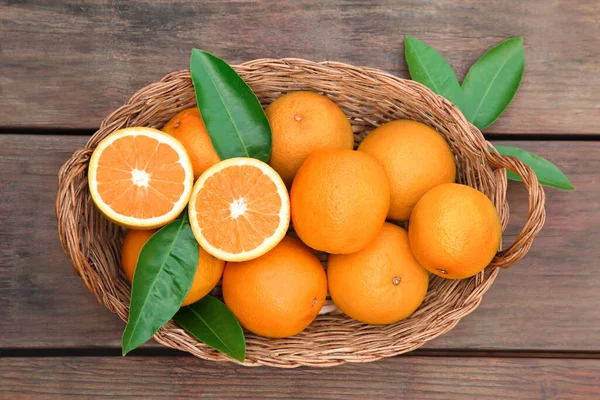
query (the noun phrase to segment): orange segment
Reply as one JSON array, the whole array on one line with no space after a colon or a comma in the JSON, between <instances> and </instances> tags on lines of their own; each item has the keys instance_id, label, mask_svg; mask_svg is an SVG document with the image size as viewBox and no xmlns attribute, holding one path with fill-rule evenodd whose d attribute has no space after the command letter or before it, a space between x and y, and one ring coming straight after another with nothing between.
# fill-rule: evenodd
<instances>
[{"instance_id":1,"label":"orange segment","mask_svg":"<svg viewBox=\"0 0 600 400\"><path fill-rule=\"evenodd\" d=\"M92 197L98 208L113 222L130 228L151 229L164 225L177 217L185 207L190 196L193 183L193 172L190 160L184 148L176 139L156 129L137 127L119 130L106 137L96 148L90 160L88 175L88 181Z\"/></svg>"},{"instance_id":2,"label":"orange segment","mask_svg":"<svg viewBox=\"0 0 600 400\"><path fill-rule=\"evenodd\" d=\"M202 247L216 257L228 261L243 261L255 258L265 253L279 243L288 229L290 217L288 193L283 182L277 173L266 164L258 160L249 158L232 158L218 163L202 174L194 186L189 206L190 221L195 236Z\"/></svg>"}]
</instances>

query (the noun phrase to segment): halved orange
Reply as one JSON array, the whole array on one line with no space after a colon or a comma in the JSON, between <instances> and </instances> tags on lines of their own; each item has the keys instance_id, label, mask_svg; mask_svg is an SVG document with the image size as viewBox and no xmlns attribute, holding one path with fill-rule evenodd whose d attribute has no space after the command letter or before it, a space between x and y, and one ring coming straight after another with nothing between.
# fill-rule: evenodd
<instances>
[{"instance_id":1,"label":"halved orange","mask_svg":"<svg viewBox=\"0 0 600 400\"><path fill-rule=\"evenodd\" d=\"M151 229L159 227L175 219L184 209L189 199L193 185L193 170L191 162L182 144L170 135L152 128L140 127L133 127L115 131L100 142L94 151L90 160L88 171L88 181L92 199L103 214L114 223L131 228L142 229Z\"/></svg>"},{"instance_id":2,"label":"halved orange","mask_svg":"<svg viewBox=\"0 0 600 400\"><path fill-rule=\"evenodd\" d=\"M281 178L267 163L251 158L232 158L215 164L201 175L194 186L188 208L191 226L197 241L207 252L220 259L227 261L245 261L261 256L278 244L284 237L289 226L290 216L289 195Z\"/></svg>"}]
</instances>

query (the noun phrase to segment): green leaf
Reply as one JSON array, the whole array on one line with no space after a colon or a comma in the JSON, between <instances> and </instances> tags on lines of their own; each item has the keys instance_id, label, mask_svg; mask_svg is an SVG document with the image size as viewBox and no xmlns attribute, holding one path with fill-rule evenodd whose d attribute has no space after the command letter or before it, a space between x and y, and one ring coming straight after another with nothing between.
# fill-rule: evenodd
<instances>
[{"instance_id":1,"label":"green leaf","mask_svg":"<svg viewBox=\"0 0 600 400\"><path fill-rule=\"evenodd\" d=\"M542 185L564 190L574 190L573 186L569 180L560 170L556 165L540 156L517 147L494 145L495 149L502 155L512 156L517 158L529 166L536 174L538 180ZM507 170L507 178L516 181L522 181L521 177L517 174L511 171Z\"/></svg>"},{"instance_id":2,"label":"green leaf","mask_svg":"<svg viewBox=\"0 0 600 400\"><path fill-rule=\"evenodd\" d=\"M453 70L444 57L433 48L418 40L407 35L405 38L405 56L409 71L412 79L423 84L439 95L444 96L459 108L462 106L463 95L461 87Z\"/></svg>"},{"instance_id":3,"label":"green leaf","mask_svg":"<svg viewBox=\"0 0 600 400\"><path fill-rule=\"evenodd\" d=\"M239 323L233 314L226 305L214 297L208 295L197 302L186 307L181 308L174 318L175 322L192 335L202 342L211 347L241 362L244 361L246 350L245 340L243 331Z\"/></svg>"},{"instance_id":4,"label":"green leaf","mask_svg":"<svg viewBox=\"0 0 600 400\"><path fill-rule=\"evenodd\" d=\"M205 51L193 49L191 54L190 69L198 106L215 150L221 159L225 159L237 157L252 157L268 163L270 157L272 142L270 125L263 109L256 96L240 76L224 61Z\"/></svg>"},{"instance_id":5,"label":"green leaf","mask_svg":"<svg viewBox=\"0 0 600 400\"><path fill-rule=\"evenodd\" d=\"M507 40L488 51L471 67L466 76L462 85L463 95L463 106L462 111L467 119L480 129L484 129L496 120L512 100L519 86L524 68L524 54L522 37L518 37Z\"/></svg>"},{"instance_id":6,"label":"green leaf","mask_svg":"<svg viewBox=\"0 0 600 400\"><path fill-rule=\"evenodd\" d=\"M129 319L122 338L122 349L123 355L143 344L153 336L157 330L172 318L178 310L190 289L198 264L198 244L193 234L189 223L187 210L184 210L178 218L155 233L145 244L139 256L133 280Z\"/></svg>"}]
</instances>

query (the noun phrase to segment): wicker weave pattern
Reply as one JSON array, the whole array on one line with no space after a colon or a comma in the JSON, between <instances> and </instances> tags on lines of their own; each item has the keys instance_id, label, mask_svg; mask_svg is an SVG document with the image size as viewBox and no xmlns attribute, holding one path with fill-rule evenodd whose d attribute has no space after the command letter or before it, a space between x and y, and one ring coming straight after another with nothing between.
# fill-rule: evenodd
<instances>
[{"instance_id":1,"label":"wicker weave pattern","mask_svg":"<svg viewBox=\"0 0 600 400\"><path fill-rule=\"evenodd\" d=\"M339 105L350 119L354 130L356 146L373 128L393 119L406 118L423 122L437 129L448 141L456 155L459 181L481 190L495 203L505 229L509 215L506 199L506 179L503 168L509 168L521 175L529 194L529 208L527 222L513 244L499 253L483 272L469 279L454 281L432 276L429 291L423 304L410 318L388 326L365 325L334 311L320 316L303 333L291 338L274 340L247 334L247 356L244 366L267 365L286 368L302 366L332 366L350 362L369 362L411 351L453 328L461 318L473 311L495 279L499 267L507 269L526 254L545 220L544 193L533 172L517 159L498 155L477 128L467 122L454 106L419 83L398 78L379 70L332 62L317 63L299 59L258 59L234 67L251 87L265 106L285 92L296 90L310 90L324 93ZM126 104L107 117L85 147L73 154L60 170L56 208L59 236L64 250L72 261L74 270L99 301L126 322L131 288L120 270L119 257L123 229L108 222L93 205L87 186L87 168L90 157L98 142L115 130L129 126L148 126L160 128L176 113L195 104L195 95L188 70L169 73L160 81L146 86L133 95ZM200 343L170 321L155 335L155 339L164 345L182 350L204 359L219 361L232 360ZM320 255L324 263L327 255Z\"/></svg>"}]
</instances>

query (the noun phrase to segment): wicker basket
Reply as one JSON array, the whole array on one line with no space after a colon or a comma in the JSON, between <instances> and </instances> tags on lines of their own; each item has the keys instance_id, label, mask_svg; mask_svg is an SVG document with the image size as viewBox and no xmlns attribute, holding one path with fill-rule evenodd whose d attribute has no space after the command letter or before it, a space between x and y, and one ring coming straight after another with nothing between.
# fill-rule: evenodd
<instances>
[{"instance_id":1,"label":"wicker basket","mask_svg":"<svg viewBox=\"0 0 600 400\"><path fill-rule=\"evenodd\" d=\"M350 362L369 362L411 351L453 328L461 318L473 311L495 279L499 267L508 268L526 254L545 219L544 192L532 171L517 159L498 155L477 129L466 121L456 107L417 82L401 79L379 70L332 62L317 63L299 59L258 59L234 67L254 91L265 107L284 92L296 90L309 90L324 93L340 106L350 119L355 133L355 146L372 129L390 120L404 118L420 121L433 127L445 137L456 155L459 181L482 191L495 203L505 229L509 217L504 168L508 168L521 176L529 194L528 217L525 226L512 245L499 253L485 270L471 278L463 280L447 280L432 275L428 293L422 306L409 318L391 325L379 326L362 324L334 311L321 315L302 333L287 339L268 339L247 333L247 355L244 366L266 365L288 368L302 366L332 366ZM100 302L127 322L130 288L118 264L123 230L106 220L94 206L87 185L87 166L93 150L102 139L115 130L129 126L147 126L160 128L179 111L195 105L195 95L188 70L172 72L158 82L145 87L132 96L129 101L106 118L84 148L75 152L60 170L56 209L60 240L64 250L72 261L74 270ZM170 321L154 335L157 341L167 346L188 352L200 358L218 361L234 361L199 342Z\"/></svg>"}]
</instances>

